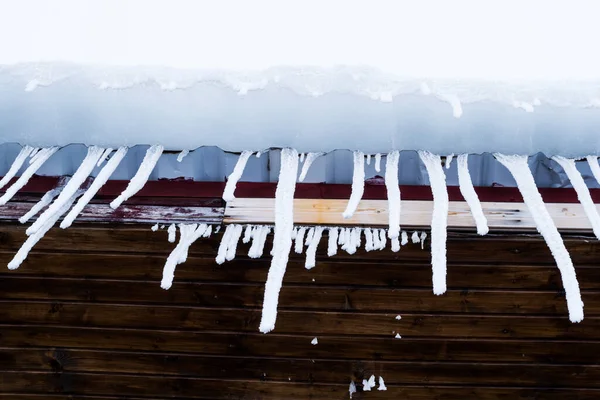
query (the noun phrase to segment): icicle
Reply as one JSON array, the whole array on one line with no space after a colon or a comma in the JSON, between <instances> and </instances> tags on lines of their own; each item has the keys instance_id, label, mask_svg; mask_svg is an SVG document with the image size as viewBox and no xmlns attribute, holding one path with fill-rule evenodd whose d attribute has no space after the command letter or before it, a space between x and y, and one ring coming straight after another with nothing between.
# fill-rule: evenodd
<instances>
[{"instance_id":1,"label":"icicle","mask_svg":"<svg viewBox=\"0 0 600 400\"><path fill-rule=\"evenodd\" d=\"M304 244L304 246L308 246L312 241L314 236L315 231L315 227L311 227L307 233L306 236Z\"/></svg>"},{"instance_id":2,"label":"icicle","mask_svg":"<svg viewBox=\"0 0 600 400\"><path fill-rule=\"evenodd\" d=\"M423 250L424 248L424 243L427 236L427 234L426 232L422 232L420 236L421 249Z\"/></svg>"},{"instance_id":3,"label":"icicle","mask_svg":"<svg viewBox=\"0 0 600 400\"><path fill-rule=\"evenodd\" d=\"M352 188L352 192L345 211L343 213L343 217L346 219L351 218L356 210L363 195L364 191L364 182L365 178L364 163L364 157L363 153L359 151L354 151L354 166Z\"/></svg>"},{"instance_id":4,"label":"icicle","mask_svg":"<svg viewBox=\"0 0 600 400\"><path fill-rule=\"evenodd\" d=\"M313 345L317 345L318 343L318 338L316 337L312 339L311 344Z\"/></svg>"},{"instance_id":5,"label":"icicle","mask_svg":"<svg viewBox=\"0 0 600 400\"><path fill-rule=\"evenodd\" d=\"M54 225L58 220L71 206L77 197L81 195L84 191L77 191L55 214L47 218L43 226L33 234L28 237L14 257L8 264L8 269L13 270L18 268L27 257L28 254L35 245Z\"/></svg>"},{"instance_id":6,"label":"icicle","mask_svg":"<svg viewBox=\"0 0 600 400\"><path fill-rule=\"evenodd\" d=\"M35 157L39 151L40 149L41 148L37 147L35 148L34 148L29 157L33 159L33 157ZM30 162L31 164L31 161Z\"/></svg>"},{"instance_id":7,"label":"icicle","mask_svg":"<svg viewBox=\"0 0 600 400\"><path fill-rule=\"evenodd\" d=\"M215 228L214 233L217 234L218 234L221 228L221 225L219 225Z\"/></svg>"},{"instance_id":8,"label":"icicle","mask_svg":"<svg viewBox=\"0 0 600 400\"><path fill-rule=\"evenodd\" d=\"M480 235L486 235L489 231L487 220L483 212L482 207L477 194L474 189L468 169L468 154L462 154L457 157L458 170L459 188L461 193L465 199L471 211L477 227L477 233Z\"/></svg>"},{"instance_id":9,"label":"icicle","mask_svg":"<svg viewBox=\"0 0 600 400\"><path fill-rule=\"evenodd\" d=\"M217 264L222 264L225 262L227 251L230 245L230 240L234 235L235 225L228 225L223 235L218 249L218 253L216 259Z\"/></svg>"},{"instance_id":10,"label":"icicle","mask_svg":"<svg viewBox=\"0 0 600 400\"><path fill-rule=\"evenodd\" d=\"M374 236L371 229L366 227L363 231L365 238L365 252L369 252L375 249L374 242Z\"/></svg>"},{"instance_id":11,"label":"icicle","mask_svg":"<svg viewBox=\"0 0 600 400\"><path fill-rule=\"evenodd\" d=\"M60 193L61 188L54 188L45 193L43 197L25 214L20 218L18 219L21 224L27 223L26 222L51 203L54 198Z\"/></svg>"},{"instance_id":12,"label":"icicle","mask_svg":"<svg viewBox=\"0 0 600 400\"><path fill-rule=\"evenodd\" d=\"M380 246L379 250L384 250L387 244L387 239L386 230L384 229L379 229L379 238Z\"/></svg>"},{"instance_id":13,"label":"icicle","mask_svg":"<svg viewBox=\"0 0 600 400\"><path fill-rule=\"evenodd\" d=\"M379 380L379 385L377 389L379 391L385 391L387 390L387 386L386 388L385 383L382 377L380 375Z\"/></svg>"},{"instance_id":14,"label":"icicle","mask_svg":"<svg viewBox=\"0 0 600 400\"><path fill-rule=\"evenodd\" d=\"M413 244L417 244L421 242L420 241L419 235L417 231L415 231L412 233L411 240Z\"/></svg>"},{"instance_id":15,"label":"icicle","mask_svg":"<svg viewBox=\"0 0 600 400\"><path fill-rule=\"evenodd\" d=\"M434 199L433 206L431 229L431 245L433 290L434 294L439 295L445 293L446 289L446 274L447 266L446 255L447 221L449 206L449 202L446 184L446 178L441 163L440 157L424 151L419 151L419 154L426 167L429 177Z\"/></svg>"},{"instance_id":16,"label":"icicle","mask_svg":"<svg viewBox=\"0 0 600 400\"><path fill-rule=\"evenodd\" d=\"M575 160L566 158L559 156L555 156L551 158L561 165L561 166L566 173L574 188L577 194L578 199L582 205L586 215L591 224L594 233L599 240L600 238L600 216L590 194L589 190L586 185L584 180L576 167Z\"/></svg>"},{"instance_id":17,"label":"icicle","mask_svg":"<svg viewBox=\"0 0 600 400\"><path fill-rule=\"evenodd\" d=\"M399 188L398 175L399 151L393 151L387 155L386 160L385 182L386 186L388 202L389 226L388 234L390 239L397 238L400 231L401 197Z\"/></svg>"},{"instance_id":18,"label":"icicle","mask_svg":"<svg viewBox=\"0 0 600 400\"><path fill-rule=\"evenodd\" d=\"M203 238L209 238L211 236L212 232L212 225L207 225L207 227L202 235Z\"/></svg>"},{"instance_id":19,"label":"icicle","mask_svg":"<svg viewBox=\"0 0 600 400\"><path fill-rule=\"evenodd\" d=\"M515 180L525 202L537 227L538 232L543 236L555 260L560 271L563 284L565 291L570 320L574 322L579 322L584 318L583 307L579 286L572 261L561 237L550 215L536 186L527 162L527 156L510 156L499 154L495 154L496 159L510 171Z\"/></svg>"},{"instance_id":20,"label":"icicle","mask_svg":"<svg viewBox=\"0 0 600 400\"><path fill-rule=\"evenodd\" d=\"M375 156L375 170L376 172L380 172L381 166L381 155L380 153L376 153Z\"/></svg>"},{"instance_id":21,"label":"icicle","mask_svg":"<svg viewBox=\"0 0 600 400\"><path fill-rule=\"evenodd\" d=\"M56 199L40 216L26 231L27 235L33 234L45 224L46 219L53 215L64 206L63 205L70 201L73 195L88 177L95 167L100 157L103 153L105 149L95 146L90 146L86 156L74 174Z\"/></svg>"},{"instance_id":22,"label":"icicle","mask_svg":"<svg viewBox=\"0 0 600 400\"><path fill-rule=\"evenodd\" d=\"M371 161L371 154L367 154L366 157L366 164L369 165L370 165Z\"/></svg>"},{"instance_id":23,"label":"icicle","mask_svg":"<svg viewBox=\"0 0 600 400\"><path fill-rule=\"evenodd\" d=\"M338 245L343 246L346 242L346 240L348 228L340 228L340 230L338 238Z\"/></svg>"},{"instance_id":24,"label":"icicle","mask_svg":"<svg viewBox=\"0 0 600 400\"><path fill-rule=\"evenodd\" d=\"M355 253L360 245L360 240L361 230L358 228L348 228L345 234L345 243L341 248L351 255Z\"/></svg>"},{"instance_id":25,"label":"icicle","mask_svg":"<svg viewBox=\"0 0 600 400\"><path fill-rule=\"evenodd\" d=\"M18 172L24 163L27 158L32 152L34 150L32 147L25 145L27 146L22 147L19 153L11 165L8 171L4 177L0 181L0 189L4 187Z\"/></svg>"},{"instance_id":26,"label":"icicle","mask_svg":"<svg viewBox=\"0 0 600 400\"><path fill-rule=\"evenodd\" d=\"M234 225L234 229L230 238L229 243L225 259L228 261L232 261L235 257L238 243L243 230L243 229L242 225Z\"/></svg>"},{"instance_id":27,"label":"icicle","mask_svg":"<svg viewBox=\"0 0 600 400\"><path fill-rule=\"evenodd\" d=\"M445 163L445 168L449 170L454 157L454 153L449 154L451 155L446 156Z\"/></svg>"},{"instance_id":28,"label":"icicle","mask_svg":"<svg viewBox=\"0 0 600 400\"><path fill-rule=\"evenodd\" d=\"M181 163L185 157L189 154L189 150L183 150L178 154L177 158L177 162Z\"/></svg>"},{"instance_id":29,"label":"icicle","mask_svg":"<svg viewBox=\"0 0 600 400\"><path fill-rule=\"evenodd\" d=\"M176 225L174 224L170 224L167 231L168 233L168 242L173 243L176 241L176 230L177 232Z\"/></svg>"},{"instance_id":30,"label":"icicle","mask_svg":"<svg viewBox=\"0 0 600 400\"><path fill-rule=\"evenodd\" d=\"M306 255L305 268L308 269L312 269L316 264L316 252L320 241L322 237L323 227L317 225L314 230L311 240L306 251Z\"/></svg>"},{"instance_id":31,"label":"icicle","mask_svg":"<svg viewBox=\"0 0 600 400\"><path fill-rule=\"evenodd\" d=\"M106 160L109 157L113 150L113 148L106 148L100 157L96 165L98 167L100 167Z\"/></svg>"},{"instance_id":32,"label":"icicle","mask_svg":"<svg viewBox=\"0 0 600 400\"><path fill-rule=\"evenodd\" d=\"M401 245L404 246L407 244L408 244L409 238L408 240L408 235L406 231L403 231L401 234Z\"/></svg>"},{"instance_id":33,"label":"icicle","mask_svg":"<svg viewBox=\"0 0 600 400\"><path fill-rule=\"evenodd\" d=\"M223 194L223 199L227 202L231 201L235 199L234 192L236 188L237 183L242 176L245 167L249 158L252 154L252 151L243 151L240 155L232 173L228 177L225 188Z\"/></svg>"},{"instance_id":34,"label":"icicle","mask_svg":"<svg viewBox=\"0 0 600 400\"><path fill-rule=\"evenodd\" d=\"M401 336L398 332L395 336L395 339L401 339Z\"/></svg>"},{"instance_id":35,"label":"icicle","mask_svg":"<svg viewBox=\"0 0 600 400\"><path fill-rule=\"evenodd\" d=\"M357 392L356 386L354 382L352 380L349 386L349 398L352 399L353 394Z\"/></svg>"},{"instance_id":36,"label":"icicle","mask_svg":"<svg viewBox=\"0 0 600 400\"><path fill-rule=\"evenodd\" d=\"M42 155L46 152L42 152L40 151L45 149L39 148L35 148L30 155L29 165L34 163L38 160L41 155L44 156Z\"/></svg>"},{"instance_id":37,"label":"icicle","mask_svg":"<svg viewBox=\"0 0 600 400\"><path fill-rule=\"evenodd\" d=\"M247 255L251 258L259 258L263 255L265 242L268 235L271 229L267 226L256 226L253 231L252 238L252 244Z\"/></svg>"},{"instance_id":38,"label":"icicle","mask_svg":"<svg viewBox=\"0 0 600 400\"><path fill-rule=\"evenodd\" d=\"M295 247L294 249L295 253L300 254L302 253L304 245L304 242L306 227L300 227L297 232L295 240Z\"/></svg>"},{"instance_id":39,"label":"icicle","mask_svg":"<svg viewBox=\"0 0 600 400\"><path fill-rule=\"evenodd\" d=\"M163 270L163 275L160 287L166 290L172 286L176 266L186 261L189 248L194 241L205 234L208 228L207 224L196 225L198 224L179 224L180 236L179 242L166 261Z\"/></svg>"},{"instance_id":40,"label":"icicle","mask_svg":"<svg viewBox=\"0 0 600 400\"><path fill-rule=\"evenodd\" d=\"M363 391L371 391L371 387L372 388L376 386L375 380L375 376L373 375L369 378L368 382L367 380L363 380Z\"/></svg>"},{"instance_id":41,"label":"icicle","mask_svg":"<svg viewBox=\"0 0 600 400\"><path fill-rule=\"evenodd\" d=\"M244 232L244 236L242 240L243 243L249 243L252 237L253 227L252 225L247 225Z\"/></svg>"},{"instance_id":42,"label":"icicle","mask_svg":"<svg viewBox=\"0 0 600 400\"><path fill-rule=\"evenodd\" d=\"M293 239L291 240L295 240L297 236L298 231L298 227L295 226L292 232L291 238Z\"/></svg>"},{"instance_id":43,"label":"icicle","mask_svg":"<svg viewBox=\"0 0 600 400\"><path fill-rule=\"evenodd\" d=\"M305 159L305 153L301 153L300 156L300 163L303 163Z\"/></svg>"},{"instance_id":44,"label":"icicle","mask_svg":"<svg viewBox=\"0 0 600 400\"><path fill-rule=\"evenodd\" d=\"M400 242L398 238L398 237L391 239L391 249L393 252L397 252L400 251Z\"/></svg>"},{"instance_id":45,"label":"icicle","mask_svg":"<svg viewBox=\"0 0 600 400\"><path fill-rule=\"evenodd\" d=\"M302 167L301 173L299 178L299 182L303 182L307 174L309 169L315 160L319 157L325 153L309 153L308 154L304 163Z\"/></svg>"},{"instance_id":46,"label":"icicle","mask_svg":"<svg viewBox=\"0 0 600 400\"><path fill-rule=\"evenodd\" d=\"M97 193L101 188L105 184L116 169L128 151L127 147L120 147L102 169L87 190L63 220L60 225L61 229L65 229L72 225L73 222L89 202Z\"/></svg>"},{"instance_id":47,"label":"icicle","mask_svg":"<svg viewBox=\"0 0 600 400\"><path fill-rule=\"evenodd\" d=\"M151 227L151 230L154 232L158 231L159 227L159 224L157 223Z\"/></svg>"},{"instance_id":48,"label":"icicle","mask_svg":"<svg viewBox=\"0 0 600 400\"><path fill-rule=\"evenodd\" d=\"M118 208L121 204L137 193L146 183L151 173L159 159L164 149L162 145L153 145L148 149L144 158L134 177L130 181L125 190L115 199L110 203L110 207L114 209Z\"/></svg>"},{"instance_id":49,"label":"icicle","mask_svg":"<svg viewBox=\"0 0 600 400\"><path fill-rule=\"evenodd\" d=\"M298 158L296 150L286 148L281 151L281 165L278 184L276 190L275 213L275 235L273 243L274 249L274 254L269 271L265 288L265 292L261 322L259 328L260 332L267 333L274 329L277 315L278 298L286 268L292 243L291 236L293 228L293 202L298 166Z\"/></svg>"},{"instance_id":50,"label":"icicle","mask_svg":"<svg viewBox=\"0 0 600 400\"><path fill-rule=\"evenodd\" d=\"M600 167L598 163L598 157L596 156L591 156L591 155L586 157L588 163L593 174L593 175L598 183L600 184ZM0 185L0 189L2 187L1 183Z\"/></svg>"},{"instance_id":51,"label":"icicle","mask_svg":"<svg viewBox=\"0 0 600 400\"><path fill-rule=\"evenodd\" d=\"M58 147L53 147L49 148L45 148L39 151L38 155L36 157L36 161L31 164L16 181L6 191L0 198L0 206L5 205L22 187L26 185L29 180L37 171L58 149Z\"/></svg>"},{"instance_id":52,"label":"icicle","mask_svg":"<svg viewBox=\"0 0 600 400\"><path fill-rule=\"evenodd\" d=\"M328 249L327 254L329 257L333 256L337 254L337 249L338 243L337 245L338 237L338 228L334 227L330 227L328 231Z\"/></svg>"}]
</instances>

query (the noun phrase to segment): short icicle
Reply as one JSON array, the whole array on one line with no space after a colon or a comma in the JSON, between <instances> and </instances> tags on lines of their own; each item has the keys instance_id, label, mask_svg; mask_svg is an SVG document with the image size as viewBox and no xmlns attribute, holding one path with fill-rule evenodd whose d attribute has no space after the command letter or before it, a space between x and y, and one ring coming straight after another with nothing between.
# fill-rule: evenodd
<instances>
[{"instance_id":1,"label":"short icicle","mask_svg":"<svg viewBox=\"0 0 600 400\"><path fill-rule=\"evenodd\" d=\"M298 170L298 154L296 150L285 148L281 150L281 164L275 199L275 233L273 241L274 252L266 283L261 322L259 328L260 332L266 333L272 331L275 327L277 315L278 299L289 256L292 243L291 235L294 227L293 210L293 202Z\"/></svg>"},{"instance_id":2,"label":"short icicle","mask_svg":"<svg viewBox=\"0 0 600 400\"><path fill-rule=\"evenodd\" d=\"M336 227L332 227L328 229L328 248L327 253L328 257L331 257L337 254L338 246L338 239L339 229Z\"/></svg>"},{"instance_id":3,"label":"short icicle","mask_svg":"<svg viewBox=\"0 0 600 400\"><path fill-rule=\"evenodd\" d=\"M242 233L243 229L243 225L234 225L233 231L229 241L229 245L227 250L225 259L228 261L232 261L235 257L238 243Z\"/></svg>"},{"instance_id":4,"label":"short icicle","mask_svg":"<svg viewBox=\"0 0 600 400\"><path fill-rule=\"evenodd\" d=\"M168 290L172 285L176 266L186 261L189 248L194 241L204 234L209 227L205 224L179 224L180 238L178 244L168 257L163 268L163 277L160 285L162 289Z\"/></svg>"},{"instance_id":5,"label":"short icicle","mask_svg":"<svg viewBox=\"0 0 600 400\"><path fill-rule=\"evenodd\" d=\"M459 185L459 189L470 209L476 224L478 235L486 235L489 231L487 220L483 212L483 210L477 194L474 189L470 174L468 168L468 154L460 154L457 159Z\"/></svg>"},{"instance_id":6,"label":"short icicle","mask_svg":"<svg viewBox=\"0 0 600 400\"><path fill-rule=\"evenodd\" d=\"M237 183L242 176L244 170L248 160L253 152L251 151L243 151L240 155L232 173L228 177L222 198L227 202L231 201L235 198L234 194L236 187Z\"/></svg>"},{"instance_id":7,"label":"short icicle","mask_svg":"<svg viewBox=\"0 0 600 400\"><path fill-rule=\"evenodd\" d=\"M235 225L228 225L223 233L219 248L217 253L216 262L217 264L221 264L225 263L227 251L230 245L230 239L234 236Z\"/></svg>"},{"instance_id":8,"label":"short icicle","mask_svg":"<svg viewBox=\"0 0 600 400\"><path fill-rule=\"evenodd\" d=\"M375 165L374 167L376 172L380 172L381 168L381 155L380 153L376 153L375 156Z\"/></svg>"},{"instance_id":9,"label":"short icicle","mask_svg":"<svg viewBox=\"0 0 600 400\"><path fill-rule=\"evenodd\" d=\"M362 198L364 191L365 172L364 169L364 154L359 151L355 151L353 155L354 162L354 166L352 186L352 192L346 208L342 215L346 219L351 218L356 210Z\"/></svg>"},{"instance_id":10,"label":"short icicle","mask_svg":"<svg viewBox=\"0 0 600 400\"><path fill-rule=\"evenodd\" d=\"M447 222L449 206L449 200L446 185L446 178L441 163L440 157L429 152L423 151L419 151L419 156L424 163L428 173L433 194L433 207L431 229L431 249L433 290L434 294L439 295L445 293L447 288L446 279L447 268L446 251L447 229Z\"/></svg>"},{"instance_id":11,"label":"short icicle","mask_svg":"<svg viewBox=\"0 0 600 400\"><path fill-rule=\"evenodd\" d=\"M153 145L148 149L142 162L136 173L129 183L125 190L115 199L110 204L110 206L113 210L117 208L124 202L141 190L148 180L164 149L162 145Z\"/></svg>"},{"instance_id":12,"label":"short icicle","mask_svg":"<svg viewBox=\"0 0 600 400\"><path fill-rule=\"evenodd\" d=\"M113 151L113 148L109 148L106 148L100 157L96 165L98 167L100 167L107 159Z\"/></svg>"},{"instance_id":13,"label":"short icicle","mask_svg":"<svg viewBox=\"0 0 600 400\"><path fill-rule=\"evenodd\" d=\"M322 237L323 227L318 226L314 228L313 234L307 248L306 253L305 268L310 269L314 268L316 264L316 254L319 243Z\"/></svg>"},{"instance_id":14,"label":"short icicle","mask_svg":"<svg viewBox=\"0 0 600 400\"><path fill-rule=\"evenodd\" d=\"M176 241L176 231L177 233L176 225L174 224L170 224L167 230L168 234L168 242L173 243Z\"/></svg>"},{"instance_id":15,"label":"short icicle","mask_svg":"<svg viewBox=\"0 0 600 400\"><path fill-rule=\"evenodd\" d=\"M386 160L385 183L387 192L389 221L388 235L390 239L398 238L400 231L401 199L401 195L399 187L398 175L399 151L392 151L387 156Z\"/></svg>"},{"instance_id":16,"label":"short icicle","mask_svg":"<svg viewBox=\"0 0 600 400\"><path fill-rule=\"evenodd\" d=\"M55 197L59 195L60 192L64 186L64 184L59 184L58 186L52 189L45 193L39 201L25 214L19 218L19 223L23 224L29 221L32 217L36 215L43 209L50 204Z\"/></svg>"},{"instance_id":17,"label":"short icicle","mask_svg":"<svg viewBox=\"0 0 600 400\"><path fill-rule=\"evenodd\" d=\"M506 167L511 173L536 225L538 231L545 240L553 256L560 271L566 298L568 311L571 322L580 322L584 319L583 303L575 270L570 256L537 188L532 173L528 167L528 156L495 154L496 159Z\"/></svg>"},{"instance_id":18,"label":"short icicle","mask_svg":"<svg viewBox=\"0 0 600 400\"><path fill-rule=\"evenodd\" d=\"M312 153L312 152L307 154L306 159L303 164L301 172L299 178L299 182L303 182L307 174L309 169L315 160L319 157L325 153L323 153L317 152L319 153Z\"/></svg>"},{"instance_id":19,"label":"short icicle","mask_svg":"<svg viewBox=\"0 0 600 400\"><path fill-rule=\"evenodd\" d=\"M300 254L301 254L303 250L305 237L306 227L299 227L294 240L295 240L295 244L294 249L295 253Z\"/></svg>"},{"instance_id":20,"label":"short icicle","mask_svg":"<svg viewBox=\"0 0 600 400\"><path fill-rule=\"evenodd\" d=\"M25 162L27 158L34 150L34 148L26 145L22 147L19 153L11 165L8 171L4 177L0 181L0 189L4 187L18 172L22 166Z\"/></svg>"}]
</instances>

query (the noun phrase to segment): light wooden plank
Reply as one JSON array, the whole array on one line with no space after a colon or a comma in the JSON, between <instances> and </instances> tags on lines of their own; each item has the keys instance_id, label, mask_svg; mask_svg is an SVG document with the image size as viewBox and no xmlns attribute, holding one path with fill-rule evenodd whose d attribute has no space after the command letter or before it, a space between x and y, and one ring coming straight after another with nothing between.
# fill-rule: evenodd
<instances>
[{"instance_id":1,"label":"light wooden plank","mask_svg":"<svg viewBox=\"0 0 600 400\"><path fill-rule=\"evenodd\" d=\"M352 218L344 220L342 213L346 206L347 200L331 199L294 199L294 220L296 224L353 225L388 226L387 200L363 200ZM536 226L524 203L482 202L482 208L487 218L490 229L505 230L535 230ZM258 198L237 198L226 205L224 223L243 223L272 224L274 220L274 199ZM562 230L589 231L591 226L580 203L547 203L546 206L558 228ZM422 228L430 226L433 201L402 201L401 222L403 228ZM449 205L448 227L463 229L470 228L475 229L475 224L467 203L462 201L452 201Z\"/></svg>"}]
</instances>

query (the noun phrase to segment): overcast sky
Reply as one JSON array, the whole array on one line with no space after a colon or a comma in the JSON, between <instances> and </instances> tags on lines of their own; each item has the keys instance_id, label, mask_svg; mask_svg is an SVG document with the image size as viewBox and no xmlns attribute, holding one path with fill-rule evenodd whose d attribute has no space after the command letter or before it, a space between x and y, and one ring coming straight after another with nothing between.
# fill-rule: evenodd
<instances>
[{"instance_id":1,"label":"overcast sky","mask_svg":"<svg viewBox=\"0 0 600 400\"><path fill-rule=\"evenodd\" d=\"M297 1L275 0L96 0L0 0L0 64L28 61L71 61L96 64L131 65L143 64L195 68L255 69L278 65L369 65L404 75L431 77L514 78L599 78L600 1L474 0L363 0L307 0Z\"/></svg>"}]
</instances>

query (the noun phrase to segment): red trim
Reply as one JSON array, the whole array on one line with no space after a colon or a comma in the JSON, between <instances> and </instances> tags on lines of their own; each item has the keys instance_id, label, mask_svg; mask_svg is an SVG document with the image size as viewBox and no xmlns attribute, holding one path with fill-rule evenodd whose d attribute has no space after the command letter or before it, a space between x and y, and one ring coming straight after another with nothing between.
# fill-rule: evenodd
<instances>
[{"instance_id":1,"label":"red trim","mask_svg":"<svg viewBox=\"0 0 600 400\"><path fill-rule=\"evenodd\" d=\"M135 197L188 198L186 199L221 198L224 187L224 182L197 182L189 180L160 180L149 181ZM298 183L295 198L311 198L344 199L350 198L351 186L344 184ZM476 190L481 201L512 202L523 202L522 198L517 188L497 187L478 187ZM237 197L264 198L271 198L275 196L276 183L239 182L235 193ZM573 189L557 188L539 188L545 202L562 203L577 203L578 199ZM55 186L58 181L58 177L50 177L34 176L19 194L43 194ZM402 200L432 200L432 194L429 186L401 186ZM98 197L112 198L118 196L127 185L127 181L108 181L99 192ZM366 184L363 199L387 199L385 185L376 185ZM457 186L449 186L448 191L450 200L455 201L464 200ZM600 189L589 189L595 203L600 203Z\"/></svg>"}]
</instances>

